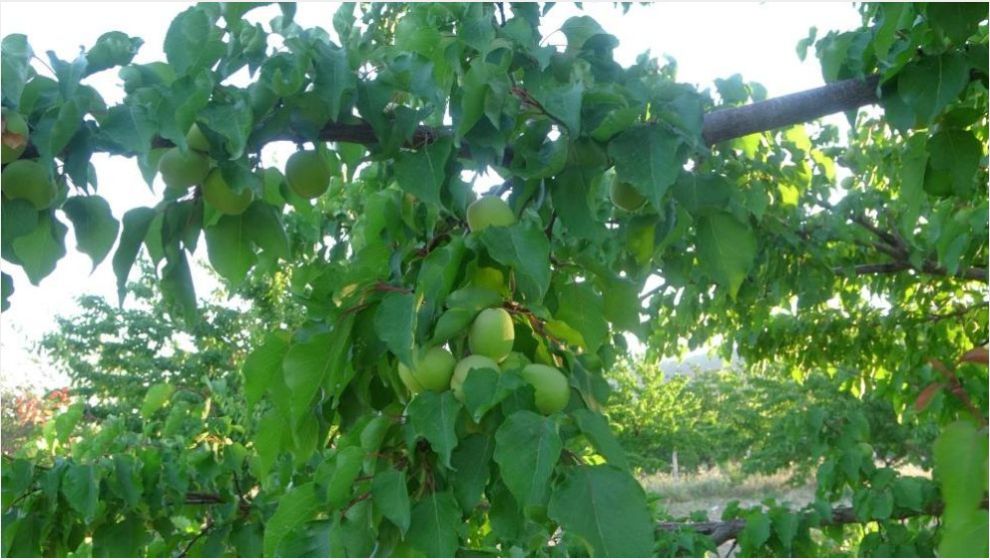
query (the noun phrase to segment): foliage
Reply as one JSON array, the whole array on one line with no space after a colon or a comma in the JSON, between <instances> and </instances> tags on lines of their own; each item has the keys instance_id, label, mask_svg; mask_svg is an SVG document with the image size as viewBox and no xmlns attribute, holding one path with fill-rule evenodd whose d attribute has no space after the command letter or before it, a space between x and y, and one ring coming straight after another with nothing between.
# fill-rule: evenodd
<instances>
[{"instance_id":1,"label":"foliage","mask_svg":"<svg viewBox=\"0 0 990 560\"><path fill-rule=\"evenodd\" d=\"M696 555L712 545L710 537L656 529L646 500L601 412L609 397L608 373L626 351L624 334L645 340L651 358L716 341L754 365L777 361L788 372L821 371L854 396L887 401L896 416L913 406L942 426L975 419L978 428L946 428L934 447L939 487L876 465L868 421L852 419L840 427L817 472L820 498L808 511L729 509L745 523L737 541L743 554L818 554L835 542L853 537L862 555L985 551L985 541L949 542L986 525L986 512L956 490L987 466L964 445L986 434L987 362L970 352L984 345L987 326L987 13L984 4L863 4L863 27L812 39L827 81L878 74L883 115L860 114L845 148L833 128L794 126L707 146L703 135L704 113L762 98L761 88L733 77L704 92L676 81L676 67L643 56L625 69L611 58L618 40L587 16L571 17L560 29L566 48L548 45L538 26L550 4L343 4L332 17L333 32L296 25L292 3L266 24L252 19L255 5L203 3L184 10L168 25L162 62L132 63L143 40L110 31L71 62L48 52L50 75L40 72L26 36L3 38L2 107L25 118L29 134L4 129L3 143L25 161L38 162L51 181L28 193L15 174L4 177L2 257L37 285L65 255L66 218L94 267L110 255L122 302L137 255L148 254L169 319L212 347L192 281L189 257L204 239L210 264L236 290L255 274L270 297L266 308L278 316L282 300L301 307L296 321L279 320L242 346L217 337L220 356L246 351L241 385L212 379L198 395L161 376L139 400L131 400L155 373L153 352L126 394L132 412L89 423L81 400L57 417L44 454L3 458L3 555L259 556L516 555ZM532 387L513 370L474 369L464 379L464 403L450 391L409 394L396 373L420 348L446 344L458 360L466 354L467 329L479 311L505 308L514 325L513 350L565 372L571 396L563 412L539 415ZM161 202L114 218L98 192L93 153L133 157ZM286 141L312 148L330 171L328 189L311 188L322 166L291 185L259 156L266 145ZM505 181L490 191L508 203L517 221L471 233L464 221L483 172ZM110 106L85 78L118 66L125 96ZM201 181L218 171L232 198L254 201L242 212L203 193ZM648 201L639 211L614 208L607 193L619 180ZM194 356L183 376L211 377L206 356ZM853 494L852 513L837 514L830 504ZM3 273L4 305L17 299L11 277ZM161 158L166 189L154 180ZM959 454L966 468L945 467Z\"/></svg>"},{"instance_id":2,"label":"foliage","mask_svg":"<svg viewBox=\"0 0 990 560\"><path fill-rule=\"evenodd\" d=\"M796 379L775 367L742 369L737 367L666 376L654 364L620 365L610 372L616 390L605 410L633 466L644 471L670 470L673 452L677 451L679 468L688 471L741 462L744 472L769 474L784 469L792 471L800 481L834 450L837 437L846 432L848 423L865 424L877 460L889 466L908 463L929 467L936 426L913 415L899 420L887 400L868 395L857 397L851 395L842 379L834 379L820 372Z\"/></svg>"}]
</instances>

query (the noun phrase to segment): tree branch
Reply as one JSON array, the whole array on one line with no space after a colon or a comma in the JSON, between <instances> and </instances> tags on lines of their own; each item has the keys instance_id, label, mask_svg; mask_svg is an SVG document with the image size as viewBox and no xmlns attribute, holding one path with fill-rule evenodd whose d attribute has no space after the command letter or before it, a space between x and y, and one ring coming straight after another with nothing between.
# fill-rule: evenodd
<instances>
[{"instance_id":1,"label":"tree branch","mask_svg":"<svg viewBox=\"0 0 990 560\"><path fill-rule=\"evenodd\" d=\"M871 75L864 80L856 79L844 80L813 89L782 96L739 107L714 111L704 116L702 135L709 145L750 134L806 122L834 113L852 110L878 101L877 90L880 75Z\"/></svg>"},{"instance_id":2,"label":"tree branch","mask_svg":"<svg viewBox=\"0 0 990 560\"><path fill-rule=\"evenodd\" d=\"M736 519L728 521L691 523L671 522L662 522L657 525L657 531L661 532L694 531L711 537L716 546L737 538L746 525L746 521L741 519ZM876 520L863 521L858 519L852 507L845 506L833 509L831 517L811 525L819 527L832 526L857 523L863 523ZM914 511L902 510L894 513L889 519L894 520L901 520L921 516L939 516L945 508L941 502L934 502L923 511ZM981 502L981 508L987 509L987 498ZM805 513L807 517L817 516L817 513Z\"/></svg>"},{"instance_id":3,"label":"tree branch","mask_svg":"<svg viewBox=\"0 0 990 560\"><path fill-rule=\"evenodd\" d=\"M951 277L988 283L990 279L987 268L979 267L968 267L951 274L944 268L932 262L928 261L917 267L906 261L893 261L895 262L857 265L852 268L854 275L885 274L893 274L909 270L913 270L919 273L934 276ZM846 267L836 267L833 272L841 275L846 273Z\"/></svg>"}]
</instances>

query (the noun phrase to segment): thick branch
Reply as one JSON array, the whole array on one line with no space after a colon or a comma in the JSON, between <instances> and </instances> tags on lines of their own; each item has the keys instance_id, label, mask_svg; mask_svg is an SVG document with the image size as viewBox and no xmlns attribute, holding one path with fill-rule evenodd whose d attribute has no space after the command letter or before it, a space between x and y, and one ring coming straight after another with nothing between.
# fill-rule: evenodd
<instances>
[{"instance_id":1,"label":"thick branch","mask_svg":"<svg viewBox=\"0 0 990 560\"><path fill-rule=\"evenodd\" d=\"M852 79L833 83L817 88L783 96L736 108L718 110L704 115L703 136L709 145L754 133L807 122L830 114L852 110L864 105L876 103L878 99L876 91L879 80L879 75L873 75L864 80Z\"/></svg>"},{"instance_id":2,"label":"thick branch","mask_svg":"<svg viewBox=\"0 0 990 560\"><path fill-rule=\"evenodd\" d=\"M745 520L737 519L731 521L691 523L667 522L657 524L657 530L663 532L671 532L687 530L710 536L717 546L736 538L745 527ZM818 527L832 526L864 522L857 518L852 507L841 507L833 509L832 516L817 523ZM889 518L893 520L899 520L922 516L939 516L943 509L943 504L935 502L922 512L904 510L896 512ZM987 501L985 498L981 504L982 508L987 509ZM808 513L807 517L817 514Z\"/></svg>"},{"instance_id":3,"label":"thick branch","mask_svg":"<svg viewBox=\"0 0 990 560\"><path fill-rule=\"evenodd\" d=\"M990 282L990 275L985 267L970 267L959 270L955 274L951 274L944 268L930 262L925 262L921 267L917 267L906 261L894 261L896 262L857 265L852 270L855 275L884 274L892 274L910 270L933 276L949 276L967 280L979 281L985 283ZM840 267L834 270L838 274L846 273L844 268Z\"/></svg>"}]
</instances>

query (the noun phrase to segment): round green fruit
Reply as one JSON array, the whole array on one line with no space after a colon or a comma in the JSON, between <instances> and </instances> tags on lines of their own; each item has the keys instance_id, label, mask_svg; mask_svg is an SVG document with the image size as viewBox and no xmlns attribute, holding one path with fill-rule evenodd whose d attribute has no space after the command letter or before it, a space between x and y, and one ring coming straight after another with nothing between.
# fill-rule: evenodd
<instances>
[{"instance_id":1,"label":"round green fruit","mask_svg":"<svg viewBox=\"0 0 990 560\"><path fill-rule=\"evenodd\" d=\"M438 346L419 353L414 358L413 368L409 368L400 362L398 369L400 377L412 393L416 393L425 390L429 390L439 392L445 390L449 384L457 361L448 350Z\"/></svg>"},{"instance_id":2,"label":"round green fruit","mask_svg":"<svg viewBox=\"0 0 990 560\"><path fill-rule=\"evenodd\" d=\"M203 187L203 196L207 203L224 215L238 215L243 213L252 203L254 196L252 191L246 188L238 192L234 192L223 176L219 169L214 169L205 180Z\"/></svg>"},{"instance_id":3,"label":"round green fruit","mask_svg":"<svg viewBox=\"0 0 990 560\"><path fill-rule=\"evenodd\" d=\"M499 365L502 372L513 370L521 369L531 363L529 359L524 354L514 351L508 354L508 355Z\"/></svg>"},{"instance_id":4,"label":"round green fruit","mask_svg":"<svg viewBox=\"0 0 990 560\"><path fill-rule=\"evenodd\" d=\"M499 366L495 361L485 356L479 355L472 355L463 359L457 363L452 377L450 381L450 386L456 398L463 402L464 398L463 385L470 371L476 369L490 369L499 372Z\"/></svg>"},{"instance_id":5,"label":"round green fruit","mask_svg":"<svg viewBox=\"0 0 990 560\"><path fill-rule=\"evenodd\" d=\"M500 269L489 267L478 267L472 278L472 284L477 287L487 289L502 295L505 290L505 277Z\"/></svg>"},{"instance_id":6,"label":"round green fruit","mask_svg":"<svg viewBox=\"0 0 990 560\"><path fill-rule=\"evenodd\" d=\"M0 177L0 185L2 185L2 192L10 199L23 199L31 203L36 209L41 210L49 207L55 198L57 191L56 186L42 165L32 160L17 160L5 166Z\"/></svg>"},{"instance_id":7,"label":"round green fruit","mask_svg":"<svg viewBox=\"0 0 990 560\"><path fill-rule=\"evenodd\" d=\"M562 411L568 403L570 395L568 380L557 368L540 364L529 364L522 369L521 376L535 388L535 403L538 410L547 415Z\"/></svg>"},{"instance_id":8,"label":"round green fruit","mask_svg":"<svg viewBox=\"0 0 990 560\"><path fill-rule=\"evenodd\" d=\"M183 190L200 183L206 178L210 171L209 158L197 152L191 151L184 153L178 148L170 148L161 157L159 161L159 170L167 188Z\"/></svg>"},{"instance_id":9,"label":"round green fruit","mask_svg":"<svg viewBox=\"0 0 990 560\"><path fill-rule=\"evenodd\" d=\"M472 353L486 356L498 362L502 360L511 352L514 341L514 328L511 316L503 308L492 308L481 311L475 319L470 328L468 339L469 347Z\"/></svg>"},{"instance_id":10,"label":"round green fruit","mask_svg":"<svg viewBox=\"0 0 990 560\"><path fill-rule=\"evenodd\" d=\"M611 186L610 191L610 197L614 205L626 211L634 211L642 207L646 201L646 198L633 188L630 184L618 181L614 181Z\"/></svg>"},{"instance_id":11,"label":"round green fruit","mask_svg":"<svg viewBox=\"0 0 990 560\"><path fill-rule=\"evenodd\" d=\"M206 136L203 133L198 124L194 123L190 129L186 136L186 140L190 149L206 153L210 152L210 143Z\"/></svg>"},{"instance_id":12,"label":"round green fruit","mask_svg":"<svg viewBox=\"0 0 990 560\"><path fill-rule=\"evenodd\" d=\"M18 159L26 149L29 137L29 129L26 120L19 114L13 111L6 111L2 114L4 123L3 127L4 141L0 143L0 163L5 165ZM8 138L12 142L16 144L16 147L10 147L7 143ZM22 139L11 138L7 135L15 135L23 137Z\"/></svg>"},{"instance_id":13,"label":"round green fruit","mask_svg":"<svg viewBox=\"0 0 990 560\"><path fill-rule=\"evenodd\" d=\"M511 209L507 203L501 199L495 196L484 196L469 205L466 214L469 227L472 232L476 232L481 231L490 226L509 226L515 223L516 219Z\"/></svg>"},{"instance_id":14,"label":"round green fruit","mask_svg":"<svg viewBox=\"0 0 990 560\"><path fill-rule=\"evenodd\" d=\"M316 151L303 150L295 153L288 160L286 166L286 178L290 188L299 196L310 199L318 197L328 189L332 173L330 166L323 156Z\"/></svg>"}]
</instances>

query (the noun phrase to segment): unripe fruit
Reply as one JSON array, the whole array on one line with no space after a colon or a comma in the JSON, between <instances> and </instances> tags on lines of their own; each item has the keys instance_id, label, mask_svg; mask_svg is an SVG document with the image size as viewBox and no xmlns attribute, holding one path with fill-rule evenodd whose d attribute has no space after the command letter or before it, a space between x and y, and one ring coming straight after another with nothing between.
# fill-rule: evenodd
<instances>
[{"instance_id":1,"label":"unripe fruit","mask_svg":"<svg viewBox=\"0 0 990 560\"><path fill-rule=\"evenodd\" d=\"M487 289L497 293L502 294L505 289L505 280L504 275L498 268L484 267L480 267L475 272L472 279L472 284L477 287Z\"/></svg>"},{"instance_id":2,"label":"unripe fruit","mask_svg":"<svg viewBox=\"0 0 990 560\"><path fill-rule=\"evenodd\" d=\"M225 179L219 169L214 169L205 180L203 187L203 196L207 203L223 214L230 215L238 215L243 213L252 203L254 196L250 189L243 189L239 192L235 193Z\"/></svg>"},{"instance_id":3,"label":"unripe fruit","mask_svg":"<svg viewBox=\"0 0 990 560\"><path fill-rule=\"evenodd\" d=\"M540 364L529 364L522 369L521 376L535 388L535 403L538 410L547 415L559 412L565 408L569 400L570 392L568 381L565 375L553 367Z\"/></svg>"},{"instance_id":4,"label":"unripe fruit","mask_svg":"<svg viewBox=\"0 0 990 560\"><path fill-rule=\"evenodd\" d=\"M286 164L286 178L290 188L299 196L310 199L318 197L328 189L332 173L331 167L322 155L316 151L303 150L295 153L289 158Z\"/></svg>"},{"instance_id":5,"label":"unripe fruit","mask_svg":"<svg viewBox=\"0 0 990 560\"><path fill-rule=\"evenodd\" d=\"M520 352L512 351L508 355L499 365L502 372L513 370L520 369L531 363L529 359L525 355Z\"/></svg>"},{"instance_id":6,"label":"unripe fruit","mask_svg":"<svg viewBox=\"0 0 990 560\"><path fill-rule=\"evenodd\" d=\"M469 331L468 343L472 354L479 354L490 358L498 362L504 359L512 349L514 341L514 328L511 317L503 308L492 308L481 311L475 319Z\"/></svg>"},{"instance_id":7,"label":"unripe fruit","mask_svg":"<svg viewBox=\"0 0 990 560\"><path fill-rule=\"evenodd\" d=\"M495 196L484 196L468 206L466 214L468 224L472 232L478 232L490 226L509 226L515 223L516 219L511 209L507 203L501 199Z\"/></svg>"},{"instance_id":8,"label":"unripe fruit","mask_svg":"<svg viewBox=\"0 0 990 560\"><path fill-rule=\"evenodd\" d=\"M190 149L207 153L210 151L210 145L209 141L195 122L193 124L186 136L186 140Z\"/></svg>"},{"instance_id":9,"label":"unripe fruit","mask_svg":"<svg viewBox=\"0 0 990 560\"><path fill-rule=\"evenodd\" d=\"M184 153L178 148L171 148L164 153L159 161L159 170L167 188L183 190L200 183L208 176L210 169L209 159L200 153L192 151Z\"/></svg>"},{"instance_id":10,"label":"unripe fruit","mask_svg":"<svg viewBox=\"0 0 990 560\"><path fill-rule=\"evenodd\" d=\"M0 163L7 164L17 160L26 149L29 137L29 129L26 120L19 114L13 111L4 111L3 116L4 125L3 132L6 141L0 142ZM14 147L8 146L7 140L20 142ZM23 138L13 138L7 135L16 135Z\"/></svg>"},{"instance_id":11,"label":"unripe fruit","mask_svg":"<svg viewBox=\"0 0 990 560\"><path fill-rule=\"evenodd\" d=\"M0 183L4 195L11 199L24 199L31 203L36 209L41 210L49 207L56 196L57 191L56 186L42 165L32 160L17 160L7 165L0 176Z\"/></svg>"},{"instance_id":12,"label":"unripe fruit","mask_svg":"<svg viewBox=\"0 0 990 560\"><path fill-rule=\"evenodd\" d=\"M630 184L622 182L616 180L612 182L610 189L610 197L614 205L626 211L634 211L642 207L646 201L645 197L633 188Z\"/></svg>"},{"instance_id":13,"label":"unripe fruit","mask_svg":"<svg viewBox=\"0 0 990 560\"><path fill-rule=\"evenodd\" d=\"M412 370L400 362L398 368L399 376L414 395L424 389L439 392L445 390L449 384L457 361L450 352L443 348L438 346L417 354L414 358Z\"/></svg>"},{"instance_id":14,"label":"unripe fruit","mask_svg":"<svg viewBox=\"0 0 990 560\"><path fill-rule=\"evenodd\" d=\"M490 369L499 372L498 364L490 358L479 355L471 355L458 362L454 370L453 376L450 382L450 386L456 398L463 402L464 398L463 385L470 371L474 369Z\"/></svg>"}]
</instances>

